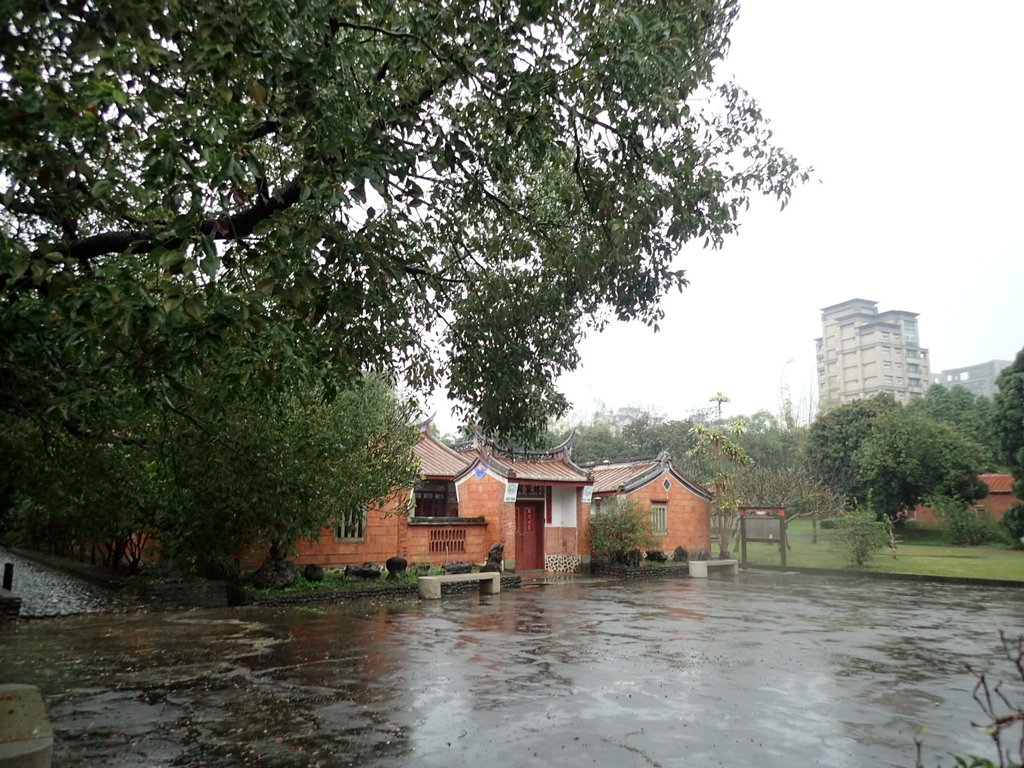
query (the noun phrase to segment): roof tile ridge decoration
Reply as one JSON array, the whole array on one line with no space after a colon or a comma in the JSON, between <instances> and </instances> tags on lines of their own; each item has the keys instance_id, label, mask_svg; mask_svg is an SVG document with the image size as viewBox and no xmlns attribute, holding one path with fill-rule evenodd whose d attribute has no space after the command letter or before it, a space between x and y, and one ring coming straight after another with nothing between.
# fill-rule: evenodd
<instances>
[{"instance_id":1,"label":"roof tile ridge decoration","mask_svg":"<svg viewBox=\"0 0 1024 768\"><path fill-rule=\"evenodd\" d=\"M459 452L434 435L431 429L432 423L432 418L420 424L422 438L428 438L449 453L461 459L466 458Z\"/></svg>"},{"instance_id":2,"label":"roof tile ridge decoration","mask_svg":"<svg viewBox=\"0 0 1024 768\"><path fill-rule=\"evenodd\" d=\"M593 462L589 462L582 466L596 471L606 469L622 469L631 466L646 464L654 464L659 462L659 458L646 457L648 458L640 458L617 461Z\"/></svg>"},{"instance_id":3,"label":"roof tile ridge decoration","mask_svg":"<svg viewBox=\"0 0 1024 768\"><path fill-rule=\"evenodd\" d=\"M575 429L561 444L549 449L527 449L505 446L500 444L483 434L477 427L473 425L474 442L481 447L486 446L490 454L508 461L524 460L539 461L550 461L565 460L572 464L570 454L576 438Z\"/></svg>"}]
</instances>

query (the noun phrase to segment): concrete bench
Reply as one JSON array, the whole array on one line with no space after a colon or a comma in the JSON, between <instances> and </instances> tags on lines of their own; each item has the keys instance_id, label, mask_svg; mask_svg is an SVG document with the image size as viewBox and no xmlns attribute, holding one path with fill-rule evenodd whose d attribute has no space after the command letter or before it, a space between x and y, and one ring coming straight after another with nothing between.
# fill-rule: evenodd
<instances>
[{"instance_id":1,"label":"concrete bench","mask_svg":"<svg viewBox=\"0 0 1024 768\"><path fill-rule=\"evenodd\" d=\"M39 689L33 686L18 684L0 684L0 768L50 768L52 761L53 731Z\"/></svg>"},{"instance_id":2,"label":"concrete bench","mask_svg":"<svg viewBox=\"0 0 1024 768\"><path fill-rule=\"evenodd\" d=\"M500 594L501 574L497 572L479 572L477 573L451 574L432 576L420 576L417 581L419 595L421 599L441 599L441 584L446 583L452 583L478 581L481 595Z\"/></svg>"},{"instance_id":3,"label":"concrete bench","mask_svg":"<svg viewBox=\"0 0 1024 768\"><path fill-rule=\"evenodd\" d=\"M689 561L689 573L691 577L700 578L708 578L709 572L713 571L732 576L738 575L738 560L706 560L705 561L693 560Z\"/></svg>"}]
</instances>

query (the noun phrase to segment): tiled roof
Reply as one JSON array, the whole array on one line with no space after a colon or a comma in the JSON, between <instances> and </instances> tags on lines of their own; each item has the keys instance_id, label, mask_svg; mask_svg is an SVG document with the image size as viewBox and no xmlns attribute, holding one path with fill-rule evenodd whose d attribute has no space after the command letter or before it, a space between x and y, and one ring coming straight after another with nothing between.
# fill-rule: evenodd
<instances>
[{"instance_id":1,"label":"tiled roof","mask_svg":"<svg viewBox=\"0 0 1024 768\"><path fill-rule=\"evenodd\" d=\"M980 480L988 486L990 493L1012 493L1013 489L1013 477L1011 474L997 473L985 473L978 476Z\"/></svg>"},{"instance_id":2,"label":"tiled roof","mask_svg":"<svg viewBox=\"0 0 1024 768\"><path fill-rule=\"evenodd\" d=\"M590 482L587 475L578 468L563 459L547 460L535 460L531 459L517 460L511 460L505 457L499 458L492 455L483 459L485 463L500 474L518 482L560 482L585 484Z\"/></svg>"},{"instance_id":3,"label":"tiled roof","mask_svg":"<svg viewBox=\"0 0 1024 768\"><path fill-rule=\"evenodd\" d=\"M453 478L465 470L471 464L470 460L451 449L432 436L428 431L424 431L414 450L420 462L420 471L423 476L434 478Z\"/></svg>"},{"instance_id":4,"label":"tiled roof","mask_svg":"<svg viewBox=\"0 0 1024 768\"><path fill-rule=\"evenodd\" d=\"M593 466L594 488L594 493L604 493L617 491L634 478L647 473L654 469L660 463L656 460L641 461L615 464L606 464Z\"/></svg>"}]
</instances>

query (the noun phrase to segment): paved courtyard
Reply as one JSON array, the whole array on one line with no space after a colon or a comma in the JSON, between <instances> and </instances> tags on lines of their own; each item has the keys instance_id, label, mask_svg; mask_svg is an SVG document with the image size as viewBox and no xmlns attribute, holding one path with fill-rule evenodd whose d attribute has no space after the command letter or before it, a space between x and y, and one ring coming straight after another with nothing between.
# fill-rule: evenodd
<instances>
[{"instance_id":1,"label":"paved courtyard","mask_svg":"<svg viewBox=\"0 0 1024 768\"><path fill-rule=\"evenodd\" d=\"M1024 594L1019 590L844 579L826 580L799 575L745 573L733 581L687 579L649 583L606 581L529 587L492 596L292 609L219 609L149 614L85 615L0 626L0 681L40 684L56 727L56 766L157 766L546 766L913 766L915 732L924 724L927 765L951 764L948 752L990 754L987 738L969 726L979 716L965 662L1006 672L999 663L998 631L1024 632Z\"/></svg>"}]
</instances>

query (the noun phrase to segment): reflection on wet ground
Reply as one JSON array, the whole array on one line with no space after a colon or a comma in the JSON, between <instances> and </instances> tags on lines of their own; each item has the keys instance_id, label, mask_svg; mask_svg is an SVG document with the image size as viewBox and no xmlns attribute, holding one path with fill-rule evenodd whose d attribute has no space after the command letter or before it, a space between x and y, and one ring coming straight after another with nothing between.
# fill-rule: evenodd
<instances>
[{"instance_id":1,"label":"reflection on wet ground","mask_svg":"<svg viewBox=\"0 0 1024 768\"><path fill-rule=\"evenodd\" d=\"M617 766L738 765L906 766L914 764L913 734L925 723L928 764L949 763L948 752L987 754L987 737L971 730L970 721L978 716L964 662L990 667L999 661L998 631L1024 632L1024 595L1018 590L841 580L829 584L799 575L744 573L736 581L579 582L509 591L493 597L455 596L439 601L285 609L234 609L61 618L0 627L0 681L36 683L45 693L57 735L55 766L451 766L500 762L508 766Z\"/></svg>"}]
</instances>

